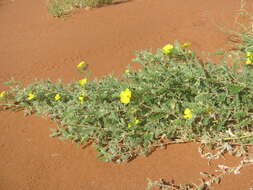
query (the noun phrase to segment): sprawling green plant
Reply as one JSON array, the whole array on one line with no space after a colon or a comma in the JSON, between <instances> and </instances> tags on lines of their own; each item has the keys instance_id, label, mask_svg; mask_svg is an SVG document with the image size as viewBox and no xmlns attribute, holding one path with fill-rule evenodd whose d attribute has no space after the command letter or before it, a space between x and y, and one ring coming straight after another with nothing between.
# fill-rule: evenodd
<instances>
[{"instance_id":1,"label":"sprawling green plant","mask_svg":"<svg viewBox=\"0 0 253 190\"><path fill-rule=\"evenodd\" d=\"M112 3L112 0L49 0L48 5L48 10L51 15L57 17L62 17L68 15L72 9L77 8L93 8L98 7Z\"/></svg>"},{"instance_id":2,"label":"sprawling green plant","mask_svg":"<svg viewBox=\"0 0 253 190\"><path fill-rule=\"evenodd\" d=\"M1 93L2 102L0 109L17 109L24 108L26 113L36 113L53 119L58 123L58 127L51 136L59 136L80 143L93 143L99 153L99 158L106 161L122 161L129 160L139 155L147 155L158 145L171 141L199 141L209 139L216 141L230 141L244 143L252 143L253 85L253 71L250 64L245 64L241 70L237 64L230 65L225 62L218 65L202 61L190 50L186 48L187 44L180 45L177 41L174 45L169 44L155 54L148 51L144 51L137 53L136 61L143 65L139 70L134 70L129 67L126 71L122 81L112 76L107 76L99 80L89 81L85 78L67 85L60 82L55 83L49 80L35 82L25 87L21 84L13 81L8 83L13 85L10 91ZM79 70L84 68L86 62L82 62L77 66Z\"/></svg>"},{"instance_id":3,"label":"sprawling green plant","mask_svg":"<svg viewBox=\"0 0 253 190\"><path fill-rule=\"evenodd\" d=\"M236 77L236 82L231 81L232 88L234 92L233 94L227 93L226 97L232 96L233 98L236 96L238 100L234 107L243 108L242 104L246 104L241 111L237 110L233 112L234 117L241 118L238 120L232 119L227 120L227 124L241 123L240 127L234 126L233 133L229 124L224 126L229 129L218 133L218 138L215 137L207 139L203 138L199 148L199 152L202 158L207 158L209 161L218 159L226 153L237 157L241 157L241 160L239 164L235 166L218 165L215 171L215 175L204 172L200 172L201 177L199 184L192 183L182 184L175 184L174 180L171 181L164 179L154 181L149 179L148 182L148 189L152 189L155 187L164 190L188 190L211 189L212 184L219 184L225 175L239 174L241 169L253 164L253 157L252 153L253 143L252 122L250 122L250 118L252 118L252 109L247 102L243 101L243 99L247 99L251 102L251 92L247 92L252 90L252 85L251 85L245 81L250 81L248 77L250 77L252 68L253 60L253 24L252 19L253 12L248 11L248 6L246 6L246 1L241 0L241 7L235 20L237 28L233 30L226 30L224 31L230 35L231 42L233 42L233 47L228 51L217 51L218 54L223 55L223 59L221 61L225 66L230 65L229 70L236 70L240 76ZM215 152L207 152L204 150L206 146L211 144ZM249 124L246 130L242 129L241 126L247 123L248 119ZM246 23L239 20L242 20L240 19L250 21ZM234 79L234 71L233 74L228 73ZM232 110L228 106L228 110ZM245 113L245 107L247 111Z\"/></svg>"}]
</instances>

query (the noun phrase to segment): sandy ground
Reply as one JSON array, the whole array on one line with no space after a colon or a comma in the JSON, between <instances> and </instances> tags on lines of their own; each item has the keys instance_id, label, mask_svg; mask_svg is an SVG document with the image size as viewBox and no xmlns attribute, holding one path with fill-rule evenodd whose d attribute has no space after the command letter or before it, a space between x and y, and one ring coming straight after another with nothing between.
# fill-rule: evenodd
<instances>
[{"instance_id":1,"label":"sandy ground","mask_svg":"<svg viewBox=\"0 0 253 190\"><path fill-rule=\"evenodd\" d=\"M49 78L56 79L61 78L65 81L73 81L82 77L75 71L75 67L82 59L90 63L89 71L93 73L92 78L100 77L112 72L119 76L129 63L130 64L136 50L151 49L153 50L175 40L192 43L192 48L198 52L205 51L212 52L218 48L227 47L228 36L220 31L220 26L231 27L234 21L234 17L240 6L240 0L196 0L192 1L182 0L135 0L128 2L96 9L90 11L80 10L75 11L72 17L65 19L55 19L48 15L45 0L0 0L0 82L6 81L13 77L18 80L26 82L32 81L36 78ZM25 117L20 113L0 112L0 190L121 190L146 190L147 178L156 179L162 178L173 179L180 183L185 183L198 180L200 171L214 171L214 166L208 167L206 160L200 158L197 148L198 144L190 144L169 146L166 150L159 150L147 157L140 157L129 163L117 164L100 162L96 157L96 152L90 147L84 150L72 143L48 137L50 133L49 128L55 127L53 123L37 116ZM242 170L240 175L226 177L220 185L214 187L215 190L248 190L253 184L253 166ZM238 163L236 159L231 158L219 162L231 165Z\"/></svg>"}]
</instances>

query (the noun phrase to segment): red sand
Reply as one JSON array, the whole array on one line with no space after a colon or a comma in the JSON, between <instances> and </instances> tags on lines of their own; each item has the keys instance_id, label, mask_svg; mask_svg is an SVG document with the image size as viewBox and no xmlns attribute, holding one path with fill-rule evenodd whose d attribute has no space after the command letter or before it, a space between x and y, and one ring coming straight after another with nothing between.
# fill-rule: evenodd
<instances>
[{"instance_id":1,"label":"red sand","mask_svg":"<svg viewBox=\"0 0 253 190\"><path fill-rule=\"evenodd\" d=\"M75 11L74 15L64 20L52 18L47 12L44 0L0 0L0 62L1 66L0 75L0 83L13 77L18 80L28 82L38 78L61 78L65 81L77 80L81 77L75 70L76 64L83 59L90 63L89 71L93 72L95 77L99 77L114 71L118 76L131 61L136 50L147 49L155 49L175 40L191 42L194 50L201 51L212 51L227 45L227 36L219 30L218 25L231 27L235 13L240 8L240 0L211 0L207 1L199 0L190 1L182 0L134 0L130 2L96 9L90 11L80 10ZM174 145L169 147L165 150L158 150L148 157L140 157L129 163L118 164L100 162L96 157L96 152L90 147L84 150L71 143L57 139L49 138L49 128L55 126L51 122L35 116L25 118L22 113L0 112L1 131L0 138L0 190L104 190L146 190L147 178L156 179L162 178L173 179L180 183L185 183L197 180L200 171L213 171L214 167L208 167L206 160L200 158L196 144ZM242 170L240 175L226 177L221 184L213 188L219 190L248 190L253 184L253 166ZM236 163L235 159L229 159L224 163L232 165Z\"/></svg>"}]
</instances>

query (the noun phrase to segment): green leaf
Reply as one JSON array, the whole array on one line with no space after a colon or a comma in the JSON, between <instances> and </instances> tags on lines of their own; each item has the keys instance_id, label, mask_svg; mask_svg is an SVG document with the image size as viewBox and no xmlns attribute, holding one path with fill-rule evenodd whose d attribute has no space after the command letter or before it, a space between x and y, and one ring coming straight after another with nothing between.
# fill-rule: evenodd
<instances>
[{"instance_id":1,"label":"green leaf","mask_svg":"<svg viewBox=\"0 0 253 190\"><path fill-rule=\"evenodd\" d=\"M231 85L228 89L230 93L235 94L237 94L244 89L244 87L237 85Z\"/></svg>"}]
</instances>

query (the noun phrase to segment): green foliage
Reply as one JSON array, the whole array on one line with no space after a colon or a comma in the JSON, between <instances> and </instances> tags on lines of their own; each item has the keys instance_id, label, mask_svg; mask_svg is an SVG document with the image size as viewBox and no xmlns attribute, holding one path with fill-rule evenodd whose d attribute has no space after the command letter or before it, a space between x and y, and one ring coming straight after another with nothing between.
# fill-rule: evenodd
<instances>
[{"instance_id":1,"label":"green foliage","mask_svg":"<svg viewBox=\"0 0 253 190\"><path fill-rule=\"evenodd\" d=\"M48 10L51 15L55 17L62 17L68 15L72 9L77 8L93 8L98 7L112 3L112 0L49 0L48 5Z\"/></svg>"},{"instance_id":2,"label":"green foliage","mask_svg":"<svg viewBox=\"0 0 253 190\"><path fill-rule=\"evenodd\" d=\"M0 104L1 108L25 108L26 113L35 113L54 119L58 124L58 129L53 132L52 136L59 136L79 143L92 142L98 151L99 158L106 161L115 161L119 162L132 159L138 155L147 155L158 145L166 141L191 140L201 141L207 138L222 141L232 140L243 143L252 143L252 138L243 138L252 135L253 93L253 71L251 65L243 65L243 69L238 70L238 65L229 66L226 62L216 65L209 62L203 62L191 52L176 42L171 52L166 54L159 48L156 54L146 51L138 52L135 60L143 65L138 71L129 68L123 81L111 76L107 76L101 79L88 82L83 86L76 82L64 84L59 81L55 83L49 80L35 82L25 87L21 84L15 84L3 98L5 103ZM132 92L130 103L122 103L120 98L121 94L126 88ZM185 109L191 110L186 118ZM56 94L60 95L60 99L56 100ZM80 97L84 97L84 101L80 101Z\"/></svg>"}]
</instances>

